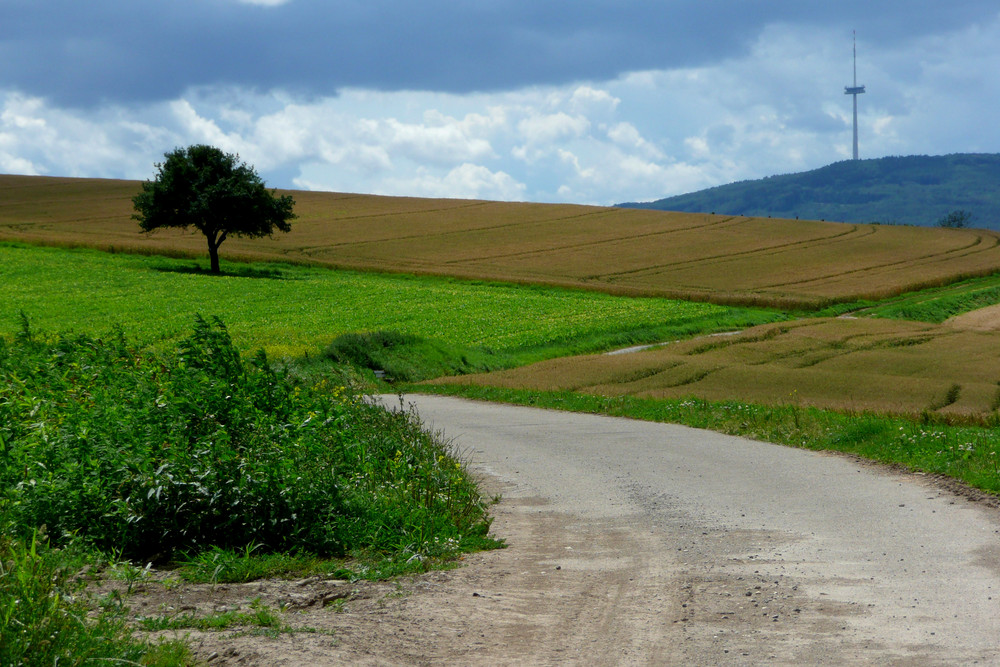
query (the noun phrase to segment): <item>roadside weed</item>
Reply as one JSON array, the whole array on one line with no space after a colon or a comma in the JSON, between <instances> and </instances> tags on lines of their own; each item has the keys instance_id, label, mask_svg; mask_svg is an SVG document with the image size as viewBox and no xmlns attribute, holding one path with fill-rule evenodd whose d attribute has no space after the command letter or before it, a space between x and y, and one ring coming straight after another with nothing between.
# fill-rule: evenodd
<instances>
[{"instance_id":1,"label":"roadside weed","mask_svg":"<svg viewBox=\"0 0 1000 667\"><path fill-rule=\"evenodd\" d=\"M117 607L112 606L94 614L84 600L83 591L84 584L74 577L65 554L50 548L36 534L25 540L0 537L0 665L83 665L107 661L128 664L139 664L151 649L157 656L171 654L173 662L160 664L186 664L182 659L188 649L174 646L151 647L132 638L131 633Z\"/></svg>"},{"instance_id":2,"label":"roadside weed","mask_svg":"<svg viewBox=\"0 0 1000 667\"><path fill-rule=\"evenodd\" d=\"M427 431L414 413L377 406L333 375L299 374L289 367L272 365L262 353L247 360L236 350L222 321L196 318L193 333L168 351L133 346L120 331L101 338L72 334L51 336L33 330L25 318L21 332L0 347L0 664L71 664L66 656L156 664L188 664L190 655L183 646L145 644L132 640L125 618L127 596L152 580L152 564L183 561L168 579L176 587L178 578L215 583L315 572L346 578L377 578L439 566L465 551L498 547L501 543L489 537L488 505L455 452ZM289 631L276 611L259 604L250 610L212 619L152 620L142 627L224 627L239 625L270 633ZM84 553L126 588L91 603L82 594L84 561L77 553Z\"/></svg>"},{"instance_id":3,"label":"roadside weed","mask_svg":"<svg viewBox=\"0 0 1000 667\"><path fill-rule=\"evenodd\" d=\"M251 553L310 553L321 556L343 556L357 550L388 554L436 538L481 546L489 525L485 502L449 449L425 432L414 413L385 411L350 389L272 366L262 352L247 362L234 347L223 323L197 318L193 334L180 342L172 354L131 347L120 334L103 340L86 336L20 337L10 344L0 343L0 443L5 455L0 461L0 517L22 534L45 524L55 545L77 538L125 559L144 562L168 560L178 553L212 552L214 578L255 576L237 571L252 563ZM139 570L119 567L119 575L131 586L142 578Z\"/></svg>"}]
</instances>

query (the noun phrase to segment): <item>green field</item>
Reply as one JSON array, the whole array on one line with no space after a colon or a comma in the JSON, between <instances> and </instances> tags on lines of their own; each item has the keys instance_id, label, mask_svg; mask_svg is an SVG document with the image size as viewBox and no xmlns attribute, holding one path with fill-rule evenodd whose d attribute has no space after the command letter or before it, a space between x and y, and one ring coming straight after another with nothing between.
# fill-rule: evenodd
<instances>
[{"instance_id":1,"label":"green field","mask_svg":"<svg viewBox=\"0 0 1000 667\"><path fill-rule=\"evenodd\" d=\"M316 355L339 334L387 329L397 330L460 347L485 348L504 354L524 355L524 360L635 342L654 342L666 335L680 336L705 330L722 330L781 318L779 313L653 298L631 299L586 291L328 270L324 268L274 264L224 265L225 276L210 276L189 260L0 243L0 284L4 284L4 298L0 306L0 331L15 331L22 311L35 329L54 333L69 330L103 335L117 325L139 343L158 344L175 340L188 331L196 314L219 317L226 323L237 346L246 351L264 349L270 357Z\"/></svg>"}]
</instances>

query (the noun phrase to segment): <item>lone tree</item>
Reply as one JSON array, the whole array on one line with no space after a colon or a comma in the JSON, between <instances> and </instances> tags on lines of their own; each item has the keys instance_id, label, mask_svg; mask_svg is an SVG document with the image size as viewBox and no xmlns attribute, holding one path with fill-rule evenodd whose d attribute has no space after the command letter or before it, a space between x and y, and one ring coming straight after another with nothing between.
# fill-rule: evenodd
<instances>
[{"instance_id":1,"label":"lone tree","mask_svg":"<svg viewBox=\"0 0 1000 667\"><path fill-rule=\"evenodd\" d=\"M207 239L212 273L220 273L218 248L230 235L258 238L272 235L275 229L285 232L291 231L289 221L296 217L292 210L295 201L290 195L275 197L273 191L269 192L253 168L240 161L238 156L208 145L194 145L165 153L165 162L156 164L157 172L156 179L142 183L142 191L133 198L136 219L143 231L150 232L159 228L186 228L193 226L203 233Z\"/></svg>"}]
</instances>

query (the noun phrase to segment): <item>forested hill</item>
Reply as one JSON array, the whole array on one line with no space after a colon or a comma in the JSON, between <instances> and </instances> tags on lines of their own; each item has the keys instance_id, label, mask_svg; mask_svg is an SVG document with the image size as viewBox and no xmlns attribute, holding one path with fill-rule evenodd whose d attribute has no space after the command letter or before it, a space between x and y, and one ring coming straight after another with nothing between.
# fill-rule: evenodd
<instances>
[{"instance_id":1,"label":"forested hill","mask_svg":"<svg viewBox=\"0 0 1000 667\"><path fill-rule=\"evenodd\" d=\"M619 206L674 211L697 212L865 223L870 222L932 226L953 211L966 211L972 214L968 227L1000 229L1000 154L953 154L942 156L910 156L839 162L811 171L740 182L646 203L626 203Z\"/></svg>"}]
</instances>

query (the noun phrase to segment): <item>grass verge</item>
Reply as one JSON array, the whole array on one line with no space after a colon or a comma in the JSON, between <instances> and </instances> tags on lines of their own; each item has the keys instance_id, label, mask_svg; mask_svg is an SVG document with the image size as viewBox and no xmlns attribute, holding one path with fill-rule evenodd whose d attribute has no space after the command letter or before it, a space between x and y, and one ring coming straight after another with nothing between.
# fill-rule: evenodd
<instances>
[{"instance_id":1,"label":"grass verge","mask_svg":"<svg viewBox=\"0 0 1000 667\"><path fill-rule=\"evenodd\" d=\"M0 524L22 535L44 525L58 547L74 538L143 562L169 560L176 552L254 545L265 553L298 549L336 557L361 549L389 553L439 537L478 542L489 527L484 504L460 462L422 429L414 415L387 411L328 378L304 378L270 365L263 353L246 362L232 344L224 324L197 319L193 334L168 355L131 348L123 337L36 337L26 325L15 342L0 349L0 443L5 455L0 462Z\"/></svg>"},{"instance_id":2,"label":"grass verge","mask_svg":"<svg viewBox=\"0 0 1000 667\"><path fill-rule=\"evenodd\" d=\"M192 655L184 643L173 641L151 644L134 638L119 609L111 608L93 609L81 594L86 584L75 575L80 563L75 554L53 549L36 533L26 540L0 536L0 665L87 665L108 663L158 666L195 664Z\"/></svg>"},{"instance_id":3,"label":"grass verge","mask_svg":"<svg viewBox=\"0 0 1000 667\"><path fill-rule=\"evenodd\" d=\"M993 425L952 425L884 416L872 413L851 414L791 404L783 406L764 406L728 401L709 401L698 399L656 400L628 396L606 397L570 392L544 392L486 387L449 385L414 385L406 388L415 392L449 395L506 403L679 424L801 448L842 452L882 463L902 466L912 471L945 476L991 494L1000 494L1000 431Z\"/></svg>"},{"instance_id":4,"label":"grass verge","mask_svg":"<svg viewBox=\"0 0 1000 667\"><path fill-rule=\"evenodd\" d=\"M735 331L765 323L784 320L785 316L779 312L733 308L727 308L707 313L669 318L664 321L629 329L593 331L502 350L444 342L394 330L344 334L333 340L323 351L322 357L337 364L344 364L360 370L378 372L389 381L414 382L439 377L494 371L524 366L543 360L605 351L637 345L663 343L711 333Z\"/></svg>"},{"instance_id":5,"label":"grass verge","mask_svg":"<svg viewBox=\"0 0 1000 667\"><path fill-rule=\"evenodd\" d=\"M944 287L924 290L904 295L870 307L863 311L866 315L891 319L900 319L936 323L940 323L954 316L1000 303L1000 274L966 280Z\"/></svg>"}]
</instances>

